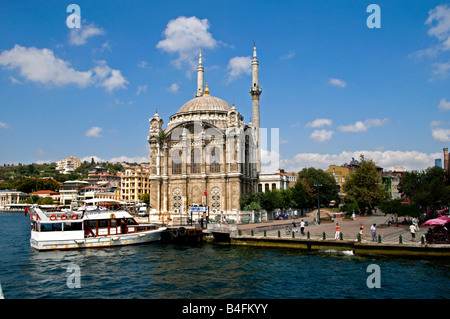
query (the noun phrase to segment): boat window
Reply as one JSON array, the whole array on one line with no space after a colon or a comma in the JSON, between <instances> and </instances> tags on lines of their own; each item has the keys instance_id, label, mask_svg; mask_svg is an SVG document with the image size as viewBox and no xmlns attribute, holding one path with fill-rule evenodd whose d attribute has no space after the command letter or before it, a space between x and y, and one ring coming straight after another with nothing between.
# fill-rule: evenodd
<instances>
[{"instance_id":1,"label":"boat window","mask_svg":"<svg viewBox=\"0 0 450 319\"><path fill-rule=\"evenodd\" d=\"M117 226L117 222L116 219L111 219L110 222L110 226L112 227L116 227Z\"/></svg>"},{"instance_id":2,"label":"boat window","mask_svg":"<svg viewBox=\"0 0 450 319\"><path fill-rule=\"evenodd\" d=\"M94 220L88 220L87 223L88 228L92 228L90 229L96 228L96 221Z\"/></svg>"},{"instance_id":3,"label":"boat window","mask_svg":"<svg viewBox=\"0 0 450 319\"><path fill-rule=\"evenodd\" d=\"M108 227L108 220L99 220L98 223L98 227L100 228L104 227Z\"/></svg>"},{"instance_id":4,"label":"boat window","mask_svg":"<svg viewBox=\"0 0 450 319\"><path fill-rule=\"evenodd\" d=\"M127 221L127 225L138 225L138 223L132 218L128 218Z\"/></svg>"},{"instance_id":5,"label":"boat window","mask_svg":"<svg viewBox=\"0 0 450 319\"><path fill-rule=\"evenodd\" d=\"M64 231L73 231L82 230L82 223L78 222L68 222L64 224Z\"/></svg>"},{"instance_id":6,"label":"boat window","mask_svg":"<svg viewBox=\"0 0 450 319\"><path fill-rule=\"evenodd\" d=\"M52 231L62 231L62 223L41 223L41 232Z\"/></svg>"}]
</instances>

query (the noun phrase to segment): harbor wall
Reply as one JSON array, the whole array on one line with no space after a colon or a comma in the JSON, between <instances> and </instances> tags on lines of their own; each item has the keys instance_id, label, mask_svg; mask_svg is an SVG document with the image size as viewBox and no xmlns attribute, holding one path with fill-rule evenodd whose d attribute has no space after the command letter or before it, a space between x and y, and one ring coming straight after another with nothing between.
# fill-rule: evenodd
<instances>
[{"instance_id":1,"label":"harbor wall","mask_svg":"<svg viewBox=\"0 0 450 319\"><path fill-rule=\"evenodd\" d=\"M298 249L306 251L324 251L328 250L345 251L352 251L354 255L365 256L388 256L407 257L428 258L450 258L450 245L432 244L434 245L424 244L400 244L366 243L361 243L356 241L340 240L295 239L247 236L241 236L237 237L231 237L230 245L243 246L263 247L272 248L281 248Z\"/></svg>"}]
</instances>

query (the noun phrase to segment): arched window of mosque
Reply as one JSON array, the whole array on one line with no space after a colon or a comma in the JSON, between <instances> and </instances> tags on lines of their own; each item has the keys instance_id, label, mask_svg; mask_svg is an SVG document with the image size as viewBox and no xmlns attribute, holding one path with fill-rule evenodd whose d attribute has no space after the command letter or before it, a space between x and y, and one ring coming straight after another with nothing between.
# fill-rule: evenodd
<instances>
[{"instance_id":1,"label":"arched window of mosque","mask_svg":"<svg viewBox=\"0 0 450 319\"><path fill-rule=\"evenodd\" d=\"M201 154L199 149L193 149L191 153L191 173L201 173Z\"/></svg>"},{"instance_id":2,"label":"arched window of mosque","mask_svg":"<svg viewBox=\"0 0 450 319\"><path fill-rule=\"evenodd\" d=\"M215 147L211 149L211 162L210 169L211 173L216 173L220 172L220 154L219 150Z\"/></svg>"},{"instance_id":3,"label":"arched window of mosque","mask_svg":"<svg viewBox=\"0 0 450 319\"><path fill-rule=\"evenodd\" d=\"M182 167L181 169L182 159L181 161L182 151L180 150L175 150L172 154L172 174L181 174L181 173Z\"/></svg>"}]
</instances>

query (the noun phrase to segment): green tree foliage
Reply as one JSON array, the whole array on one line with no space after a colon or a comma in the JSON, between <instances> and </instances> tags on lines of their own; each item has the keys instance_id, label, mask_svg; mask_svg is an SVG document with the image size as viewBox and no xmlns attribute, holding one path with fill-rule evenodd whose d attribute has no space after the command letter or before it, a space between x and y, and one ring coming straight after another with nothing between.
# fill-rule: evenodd
<instances>
[{"instance_id":1,"label":"green tree foliage","mask_svg":"<svg viewBox=\"0 0 450 319\"><path fill-rule=\"evenodd\" d=\"M420 211L417 205L413 204L401 204L402 200L401 199L398 199L394 200L390 200L392 201L385 200L380 202L380 208L383 213L388 214L396 215L398 220L398 217L403 216L419 217L420 215Z\"/></svg>"},{"instance_id":2,"label":"green tree foliage","mask_svg":"<svg viewBox=\"0 0 450 319\"><path fill-rule=\"evenodd\" d=\"M344 190L347 194L347 198L352 201L355 200L358 202L358 206L362 209L366 208L366 207L370 209L377 205L379 202L385 198L385 192L382 185L381 173L377 171L374 161L364 158L363 154L360 157L360 166L348 177L346 182L344 185Z\"/></svg>"},{"instance_id":3,"label":"green tree foliage","mask_svg":"<svg viewBox=\"0 0 450 319\"><path fill-rule=\"evenodd\" d=\"M240 199L240 205L243 210L253 210L258 211L263 210L272 211L276 209L301 208L311 208L314 202L306 188L303 184L298 182L294 188L284 189L280 190L276 189L269 191L257 193L248 193L243 195Z\"/></svg>"},{"instance_id":4,"label":"green tree foliage","mask_svg":"<svg viewBox=\"0 0 450 319\"><path fill-rule=\"evenodd\" d=\"M450 186L446 185L445 172L441 167L433 166L424 171L420 171L405 172L399 185L399 190L408 196L411 202L417 206L422 207L423 210L429 207L433 210L436 210L442 207L448 206L450 203Z\"/></svg>"},{"instance_id":5,"label":"green tree foliage","mask_svg":"<svg viewBox=\"0 0 450 319\"><path fill-rule=\"evenodd\" d=\"M316 184L318 183L321 185L319 190L320 194L320 204L326 206L333 200L339 203L339 198L337 190L337 185L335 179L329 174L325 172L321 169L311 167L302 169L298 174L298 180L297 184L302 181L306 181L307 188L310 192L310 196L314 201L315 205L317 205L317 197L318 197Z\"/></svg>"},{"instance_id":6,"label":"green tree foliage","mask_svg":"<svg viewBox=\"0 0 450 319\"><path fill-rule=\"evenodd\" d=\"M12 188L12 189L16 189L23 192L28 193L34 192L42 190L47 190L58 191L59 187L59 183L55 182L55 181L50 179L30 178L25 178L15 181L11 184Z\"/></svg>"}]
</instances>

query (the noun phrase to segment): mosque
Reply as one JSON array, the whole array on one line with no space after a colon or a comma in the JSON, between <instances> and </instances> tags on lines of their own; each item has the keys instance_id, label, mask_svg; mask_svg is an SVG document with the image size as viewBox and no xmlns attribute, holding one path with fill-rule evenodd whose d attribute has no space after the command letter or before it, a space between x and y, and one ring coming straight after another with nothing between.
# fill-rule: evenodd
<instances>
[{"instance_id":1,"label":"mosque","mask_svg":"<svg viewBox=\"0 0 450 319\"><path fill-rule=\"evenodd\" d=\"M211 213L236 212L240 210L239 199L244 193L257 191L258 175L261 169L260 130L260 111L259 100L262 90L259 84L259 65L254 45L252 65L252 82L250 90L252 102L252 121L246 124L243 117L235 106L211 94L208 84L204 82L204 70L201 51L197 71L197 89L193 98L185 103L174 115L170 116L167 126L163 128L164 121L157 113L149 119L150 125L148 140L150 147L150 201L152 209L161 214L173 212L187 213L190 206L208 206Z\"/></svg>"}]
</instances>

